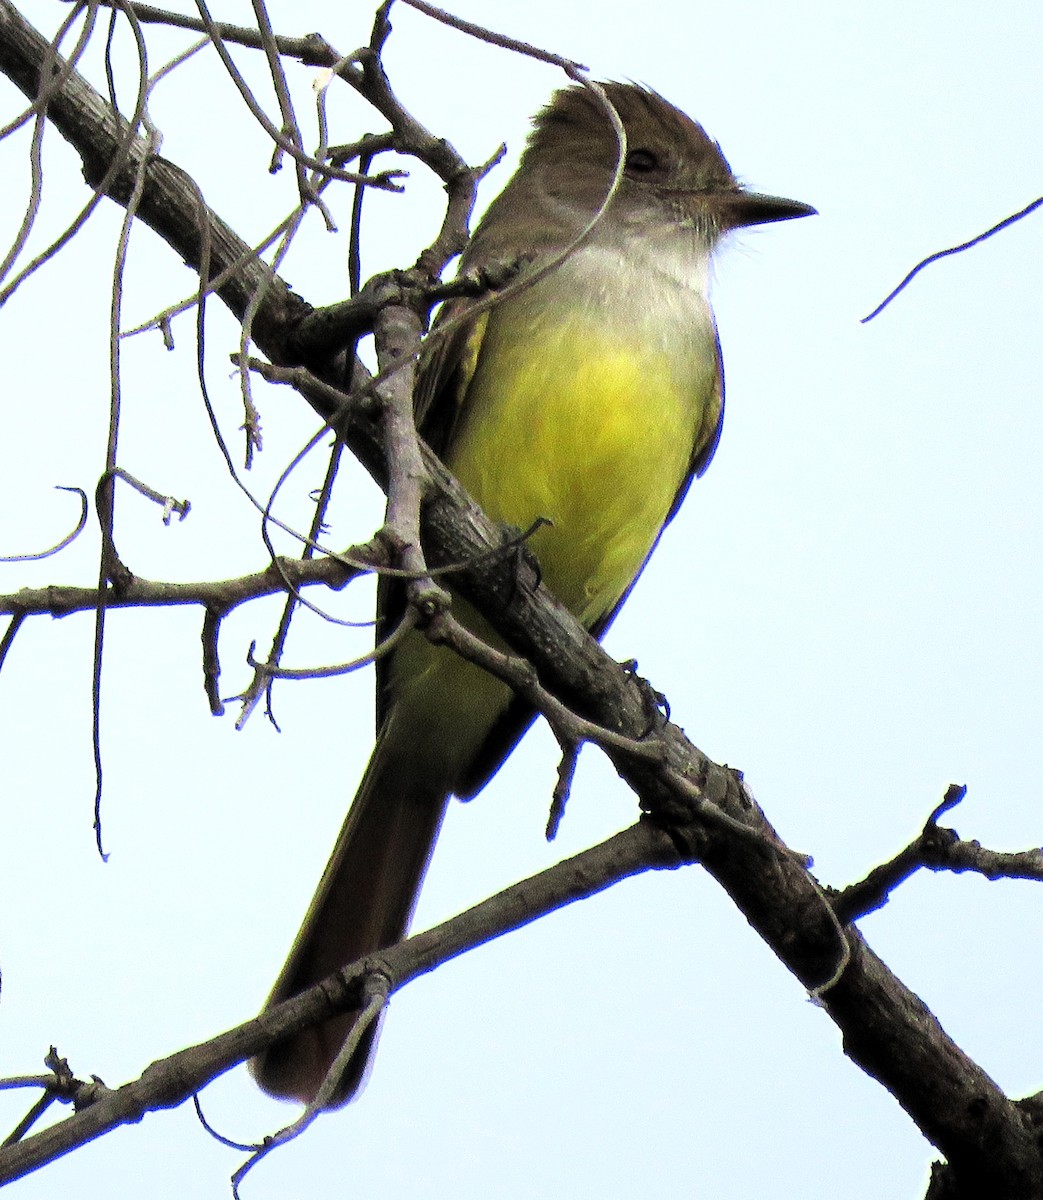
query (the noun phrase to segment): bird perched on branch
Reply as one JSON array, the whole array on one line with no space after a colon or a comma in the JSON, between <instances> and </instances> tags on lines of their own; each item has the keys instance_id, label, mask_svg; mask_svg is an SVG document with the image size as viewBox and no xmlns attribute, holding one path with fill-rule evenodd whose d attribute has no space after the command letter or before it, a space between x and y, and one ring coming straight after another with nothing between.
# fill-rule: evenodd
<instances>
[{"instance_id":1,"label":"bird perched on branch","mask_svg":"<svg viewBox=\"0 0 1043 1200\"><path fill-rule=\"evenodd\" d=\"M524 276L569 253L528 287L512 288L471 320L459 321L421 366L416 398L417 428L489 517L525 529L546 518L531 539L543 582L596 637L605 632L694 479L706 469L718 442L724 406L719 344L708 294L711 255L725 234L737 228L811 215L808 205L746 190L738 184L717 144L695 122L650 89L610 82L601 90L580 86L560 90L537 116L517 171L485 215L461 260L461 271L522 260ZM336 970L404 937L450 796L471 797L495 772L533 718L504 684L414 631L377 663L378 732L374 751L309 911L268 1004L293 996ZM357 1015L350 1012L275 1045L253 1063L261 1086L275 1095L313 1100ZM332 1106L351 1098L364 1075L374 1041L372 1030L362 1040L333 1094ZM402 585L385 579L378 600L380 628L392 628L405 606ZM452 611L483 637L489 628L459 599ZM620 140L607 105L615 110L626 136ZM466 311L462 300L447 310L454 317Z\"/></svg>"}]
</instances>

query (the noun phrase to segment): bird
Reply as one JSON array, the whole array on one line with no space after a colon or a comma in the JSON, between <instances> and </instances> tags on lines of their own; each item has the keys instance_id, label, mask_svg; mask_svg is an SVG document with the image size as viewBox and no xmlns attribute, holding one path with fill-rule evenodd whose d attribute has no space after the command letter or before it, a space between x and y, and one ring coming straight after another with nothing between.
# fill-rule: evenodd
<instances>
[{"instance_id":1,"label":"bird","mask_svg":"<svg viewBox=\"0 0 1043 1200\"><path fill-rule=\"evenodd\" d=\"M696 122L647 86L608 81L598 89L579 84L558 90L535 117L518 168L481 220L459 262L461 275L516 262L529 286L511 286L492 304L452 301L435 320L447 330L421 364L414 398L417 430L491 519L519 529L537 528L527 544L538 561L539 579L596 638L604 634L695 479L706 470L718 444L725 409L721 351L709 295L711 256L729 231L814 214L812 206L741 187L719 147ZM377 734L374 749L306 918L265 1008L295 995L347 964L394 944L405 937L449 799L471 797L485 787L534 718L500 681L413 630L377 661ZM358 1014L350 1011L278 1042L252 1061L252 1071L264 1090L279 1097L312 1103ZM326 1106L337 1107L359 1091L375 1047L375 1026L363 1036ZM396 624L405 605L403 584L384 578L378 588L378 638ZM462 598L453 598L453 612L468 628L490 638L490 629ZM608 101L625 130L625 150L604 102Z\"/></svg>"}]
</instances>

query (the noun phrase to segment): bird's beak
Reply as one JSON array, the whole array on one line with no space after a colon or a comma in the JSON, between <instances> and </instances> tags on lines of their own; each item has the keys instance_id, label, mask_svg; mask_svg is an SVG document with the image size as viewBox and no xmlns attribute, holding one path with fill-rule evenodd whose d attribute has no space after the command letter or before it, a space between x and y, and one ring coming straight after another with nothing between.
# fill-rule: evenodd
<instances>
[{"instance_id":1,"label":"bird's beak","mask_svg":"<svg viewBox=\"0 0 1043 1200\"><path fill-rule=\"evenodd\" d=\"M818 211L811 206L794 200L758 193L737 190L718 194L715 198L715 206L724 226L730 228L737 228L816 215Z\"/></svg>"}]
</instances>

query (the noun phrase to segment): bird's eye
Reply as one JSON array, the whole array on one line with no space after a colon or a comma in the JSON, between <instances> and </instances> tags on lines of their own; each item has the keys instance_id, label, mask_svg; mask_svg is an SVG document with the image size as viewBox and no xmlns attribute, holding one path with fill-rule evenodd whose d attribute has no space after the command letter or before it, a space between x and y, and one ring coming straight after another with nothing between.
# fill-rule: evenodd
<instances>
[{"instance_id":1,"label":"bird's eye","mask_svg":"<svg viewBox=\"0 0 1043 1200\"><path fill-rule=\"evenodd\" d=\"M638 148L629 151L626 158L625 169L628 174L635 175L648 175L661 169L663 164L657 154L646 148Z\"/></svg>"}]
</instances>

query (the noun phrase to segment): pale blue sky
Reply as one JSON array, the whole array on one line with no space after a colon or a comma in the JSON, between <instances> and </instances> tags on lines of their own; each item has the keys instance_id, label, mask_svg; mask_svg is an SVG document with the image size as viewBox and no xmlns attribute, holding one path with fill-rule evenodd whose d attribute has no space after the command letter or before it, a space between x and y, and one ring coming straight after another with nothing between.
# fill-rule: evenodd
<instances>
[{"instance_id":1,"label":"pale blue sky","mask_svg":"<svg viewBox=\"0 0 1043 1200\"><path fill-rule=\"evenodd\" d=\"M1043 191L1037 156L1043 11L1024 3L984 11L972 3L648 4L472 1L453 10L589 64L596 76L645 81L704 123L747 183L817 205L819 218L745 233L718 256L714 294L728 377L728 413L717 461L695 488L607 643L669 696L675 718L712 757L741 767L772 821L830 885L849 883L911 838L951 780L971 789L951 821L963 835L1006 850L1043 842L1040 451L1043 441L1038 214L972 253L936 265L870 327L858 322L921 256L972 236ZM932 1151L888 1095L842 1056L838 1033L698 869L636 879L448 966L395 998L368 1091L258 1168L243 1187L250 1200L351 1194L471 1200L542 1195L857 1198L922 1194ZM281 687L278 736L257 715L242 735L206 713L196 613L112 615L105 683L106 867L97 862L91 833L90 618L30 622L0 678L7 822L0 850L0 1075L35 1071L49 1043L112 1086L136 1076L150 1061L252 1015L279 969L370 750L371 676ZM109 204L75 245L0 311L7 384L0 507L0 554L39 547L65 527L75 503L52 484L92 486L102 460L107 392L105 330L117 211ZM1015 1095L1043 1088L1039 1041L1041 893L1030 885L925 876L862 925L869 941L980 1064ZM178 320L173 355L154 336L125 343L124 466L194 504L190 520L165 530L152 509L122 493L118 544L130 568L151 578L209 578L262 566L256 517L225 479L195 391L191 317ZM610 769L587 750L559 842L541 837L556 760L553 739L537 729L478 801L451 809L417 917L430 924L631 822L635 804ZM487 183L486 198L505 180L531 114L562 79L555 71L447 32L402 7L386 59L395 85L423 121L478 161L506 139L511 157ZM155 96L165 153L195 173L210 203L248 238L266 231L292 205L292 175L267 176L268 150L212 59L203 55ZM12 1197L223 1197L240 1156L211 1142L185 1108L113 1135L12 1188ZM406 196L373 199L366 269L406 264L433 234L438 191L415 171ZM191 290L192 278L147 230L137 230L125 304L127 326ZM256 1140L291 1116L237 1071L204 1093L207 1115L229 1137ZM344 243L313 220L284 273L314 303L344 295ZM261 495L315 425L289 392L261 393L267 446L253 483ZM319 31L344 52L368 40L370 8L272 1L277 31ZM266 644L277 607L267 604L229 620L222 643L226 695L243 686L248 642ZM0 587L92 580L96 544L87 536L63 560L1 569ZM228 359L237 331L212 305L209 378L230 439L240 420ZM369 638L303 620L289 646L293 665L346 660ZM45 221L73 213L86 197L73 159L50 133ZM347 488L335 516L338 545L367 537L380 513L374 488ZM332 114L343 141L377 125L359 102L337 96ZM5 239L18 227L24 195L8 181L0 198ZM5 181L27 178L25 139L0 151ZM370 594L361 588L329 601L339 614L366 619ZM66 8L36 0L24 8L43 28L56 25ZM291 519L315 479L305 473L286 498ZM290 69L302 106L314 71ZM214 15L247 21L249 5L227 3ZM28 1104L3 1096L3 1128ZM3 85L3 113L19 104Z\"/></svg>"}]
</instances>

